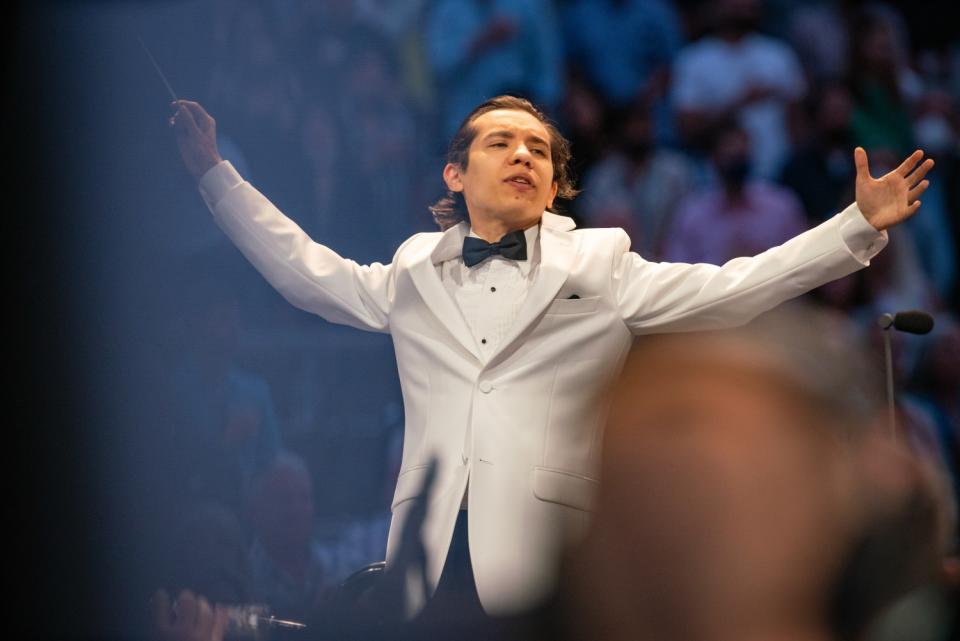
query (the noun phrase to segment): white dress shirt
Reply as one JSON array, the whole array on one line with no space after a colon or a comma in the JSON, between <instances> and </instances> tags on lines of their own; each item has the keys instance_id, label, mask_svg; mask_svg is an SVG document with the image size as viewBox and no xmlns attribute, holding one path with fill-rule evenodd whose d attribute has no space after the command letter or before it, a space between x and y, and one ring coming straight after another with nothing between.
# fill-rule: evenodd
<instances>
[{"instance_id":1,"label":"white dress shirt","mask_svg":"<svg viewBox=\"0 0 960 641\"><path fill-rule=\"evenodd\" d=\"M479 237L462 222L459 226L460 233L450 234L433 251L431 258L446 289L456 303L472 333L484 361L494 354L501 341L507 334L527 296L528 291L536 276L539 265L539 224L530 227L524 231L527 245L527 260L513 260L495 255L472 267L467 267L462 260L463 239L467 236Z\"/></svg>"}]
</instances>

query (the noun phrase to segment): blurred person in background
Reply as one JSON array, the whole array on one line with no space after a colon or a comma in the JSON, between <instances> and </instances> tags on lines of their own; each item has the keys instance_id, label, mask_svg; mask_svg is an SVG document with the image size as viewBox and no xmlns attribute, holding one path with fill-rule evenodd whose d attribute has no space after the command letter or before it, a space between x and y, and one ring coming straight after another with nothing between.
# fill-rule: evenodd
<instances>
[{"instance_id":1,"label":"blurred person in background","mask_svg":"<svg viewBox=\"0 0 960 641\"><path fill-rule=\"evenodd\" d=\"M563 94L562 45L560 39L559 22L551 3L546 0L432 0L426 12L426 51L434 75L441 116L439 133L444 141L452 137L461 122L477 104L498 94L513 93L525 96L552 112Z\"/></svg>"},{"instance_id":2,"label":"blurred person in background","mask_svg":"<svg viewBox=\"0 0 960 641\"><path fill-rule=\"evenodd\" d=\"M575 211L588 227L622 227L632 240L632 250L653 261L662 256L662 245L678 202L693 189L695 182L695 168L690 160L680 152L655 145L652 118L647 101L638 101L620 110L614 125L613 148L588 170L583 180L581 193L574 204Z\"/></svg>"},{"instance_id":3,"label":"blurred person in background","mask_svg":"<svg viewBox=\"0 0 960 641\"><path fill-rule=\"evenodd\" d=\"M893 156L899 156L914 145L910 114L912 104L918 97L921 90L920 79L907 63L907 45L898 14L888 6L870 3L857 11L852 21L849 72L854 98L854 111L851 124L854 144L889 149Z\"/></svg>"},{"instance_id":4,"label":"blurred person in background","mask_svg":"<svg viewBox=\"0 0 960 641\"><path fill-rule=\"evenodd\" d=\"M807 227L802 205L791 191L772 182L754 177L751 168L750 139L747 131L739 126L734 119L718 125L711 148L710 160L719 184L692 192L677 204L663 253L665 260L683 262L720 264L737 257L756 255L769 247L778 245L795 236Z\"/></svg>"},{"instance_id":5,"label":"blurred person in background","mask_svg":"<svg viewBox=\"0 0 960 641\"><path fill-rule=\"evenodd\" d=\"M751 143L750 153L753 175L766 178L775 178L791 148L791 135L799 105L807 90L802 69L792 49L786 43L758 32L763 6L762 0L721 0L710 5L714 20L714 31L680 50L673 67L671 93L681 135L688 146L701 150L718 123L735 118L749 134Z\"/></svg>"},{"instance_id":6,"label":"blurred person in background","mask_svg":"<svg viewBox=\"0 0 960 641\"><path fill-rule=\"evenodd\" d=\"M591 88L581 73L574 70L568 70L565 86L565 94L558 115L558 120L570 142L572 156L571 160L572 176L582 176L587 168L592 167L604 154L609 152L614 143L610 138L609 114L610 110L595 90ZM574 211L573 216L578 216Z\"/></svg>"},{"instance_id":7,"label":"blurred person in background","mask_svg":"<svg viewBox=\"0 0 960 641\"><path fill-rule=\"evenodd\" d=\"M343 223L342 211L365 211L379 232L375 235L368 234L351 219L345 218L352 229L347 242L337 244L346 254L363 263L389 260L394 250L416 227L413 198L416 178L424 165L422 152L418 154L417 138L425 132L417 130L410 105L406 103L400 80L400 69L388 42L371 35L356 43L350 51L351 73L335 98L339 114L340 131L351 131L349 143L344 146L340 201L337 210L326 212L334 226Z\"/></svg>"},{"instance_id":8,"label":"blurred person in background","mask_svg":"<svg viewBox=\"0 0 960 641\"><path fill-rule=\"evenodd\" d=\"M299 124L302 112L305 77L286 58L286 48L289 44L277 36L269 19L269 5L245 0L237 3L219 3L214 27L215 63L208 89L212 104L217 104L223 114L223 129L231 138L250 167L250 174L263 187L282 194L280 201L285 208L299 209L309 202L309 176L302 158L290 164L279 160L299 150L298 140Z\"/></svg>"},{"instance_id":9,"label":"blurred person in background","mask_svg":"<svg viewBox=\"0 0 960 641\"><path fill-rule=\"evenodd\" d=\"M960 214L956 202L951 202L951 189L957 190L955 182L948 179L941 184L936 184L924 198L930 215L914 221L908 226L916 243L921 264L940 301L947 301L957 286L958 276L958 259L957 230ZM912 121L914 139L930 151L932 157L945 168L947 176L955 176L960 162L960 118L957 113L958 102L942 86L933 85L926 88L916 104Z\"/></svg>"},{"instance_id":10,"label":"blurred person in background","mask_svg":"<svg viewBox=\"0 0 960 641\"><path fill-rule=\"evenodd\" d=\"M818 83L837 78L845 78L848 74L850 36L849 29L850 17L860 0L808 0L792 3L785 18L785 36L801 62L808 80Z\"/></svg>"},{"instance_id":11,"label":"blurred person in background","mask_svg":"<svg viewBox=\"0 0 960 641\"><path fill-rule=\"evenodd\" d=\"M815 86L804 101L806 122L803 128L805 134L804 139L787 158L779 182L793 190L802 202L807 219L810 224L816 224L827 218L844 202L848 202L852 196L851 189L854 172L847 159L854 145L851 124L853 101L850 89L844 82L837 80L827 80Z\"/></svg>"},{"instance_id":12,"label":"blurred person in background","mask_svg":"<svg viewBox=\"0 0 960 641\"><path fill-rule=\"evenodd\" d=\"M328 592L363 564L335 546L322 546L314 538L314 517L313 484L309 470L300 456L284 451L253 482L248 499L248 516L255 536L249 554L254 602L269 604L274 614L281 618L301 620L321 605Z\"/></svg>"},{"instance_id":13,"label":"blurred person in background","mask_svg":"<svg viewBox=\"0 0 960 641\"><path fill-rule=\"evenodd\" d=\"M887 242L884 231L916 213L932 163L918 150L887 176L872 178L865 149L856 149L856 201L828 222L755 257L731 261L725 265L652 263L629 251L630 239L623 230L574 230L574 221L554 213L555 200L575 195L569 172L569 146L557 129L529 101L505 95L479 105L462 124L450 146L442 177L449 193L431 208L441 232L417 234L401 245L390 264L360 265L313 241L218 155L215 122L196 102L177 100L171 122L184 161L218 223L273 286L295 305L331 321L392 335L405 408L405 441L387 552L388 570L399 533L422 492L428 508L422 535L426 563L406 578L407 613L417 613L436 590L472 591L477 607L496 615L527 609L555 585L557 551L584 532L592 504L602 419L602 392L617 373L635 335L737 325L820 284L865 267ZM437 459L436 482L424 491L429 459Z\"/></svg>"},{"instance_id":14,"label":"blurred person in background","mask_svg":"<svg viewBox=\"0 0 960 641\"><path fill-rule=\"evenodd\" d=\"M680 22L672 3L662 0L575 0L561 5L566 60L569 67L578 69L588 83L598 91L607 105L615 109L622 109L640 101L650 106L654 140L659 144L675 141L675 134L672 113L666 100L670 67L683 41Z\"/></svg>"},{"instance_id":15,"label":"blurred person in background","mask_svg":"<svg viewBox=\"0 0 960 641\"><path fill-rule=\"evenodd\" d=\"M171 441L175 446L174 479L183 485L183 495L191 500L215 502L226 506L238 514L242 512L243 496L254 476L268 465L281 446L281 436L269 384L260 374L248 368L243 362L240 338L242 328L240 301L235 283L242 280L233 257L214 252L185 261L177 294L180 306L174 349L181 357L175 366L164 391Z\"/></svg>"}]
</instances>

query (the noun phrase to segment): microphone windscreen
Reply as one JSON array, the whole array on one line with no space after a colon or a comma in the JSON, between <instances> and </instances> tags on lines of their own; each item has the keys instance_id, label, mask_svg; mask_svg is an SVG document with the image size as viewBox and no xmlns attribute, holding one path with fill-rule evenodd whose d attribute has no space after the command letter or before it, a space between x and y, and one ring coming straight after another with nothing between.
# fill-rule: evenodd
<instances>
[{"instance_id":1,"label":"microphone windscreen","mask_svg":"<svg viewBox=\"0 0 960 641\"><path fill-rule=\"evenodd\" d=\"M930 332L934 326L934 320L932 316L925 312L917 310L898 312L894 317L893 327L900 331L915 334L925 334Z\"/></svg>"}]
</instances>

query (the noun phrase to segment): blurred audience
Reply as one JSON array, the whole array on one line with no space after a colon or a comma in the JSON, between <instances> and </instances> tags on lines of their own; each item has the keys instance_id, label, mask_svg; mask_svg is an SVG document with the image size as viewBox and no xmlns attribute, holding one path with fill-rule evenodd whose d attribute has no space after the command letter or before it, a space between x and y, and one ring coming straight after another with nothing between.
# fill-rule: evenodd
<instances>
[{"instance_id":1,"label":"blurred audience","mask_svg":"<svg viewBox=\"0 0 960 641\"><path fill-rule=\"evenodd\" d=\"M567 65L579 69L590 84L599 91L603 100L612 107L621 108L637 101L650 105L654 138L657 143L671 142L675 136L672 113L666 100L670 67L684 39L679 18L672 4L664 0L574 0L561 7Z\"/></svg>"},{"instance_id":2,"label":"blurred audience","mask_svg":"<svg viewBox=\"0 0 960 641\"><path fill-rule=\"evenodd\" d=\"M851 92L845 83L838 81L826 81L812 90L805 101L804 139L788 157L780 178L781 183L791 188L802 201L809 225L814 225L822 222L856 199L853 190L856 169L851 161L853 150L851 124L853 104Z\"/></svg>"},{"instance_id":3,"label":"blurred audience","mask_svg":"<svg viewBox=\"0 0 960 641\"><path fill-rule=\"evenodd\" d=\"M249 494L247 512L254 536L249 555L253 590L255 602L269 604L273 613L282 618L301 620L314 609L321 606L326 593L362 565L335 546L322 546L314 537L314 509L312 479L306 463L299 457L287 451L278 455L270 466L255 479Z\"/></svg>"},{"instance_id":4,"label":"blurred audience","mask_svg":"<svg viewBox=\"0 0 960 641\"><path fill-rule=\"evenodd\" d=\"M525 95L551 113L555 111L563 92L562 49L558 20L552 4L546 0L434 0L428 8L424 26L427 34L427 52L436 82L441 122L440 135L445 139L451 138L463 119L475 106L490 97L506 93Z\"/></svg>"},{"instance_id":5,"label":"blurred audience","mask_svg":"<svg viewBox=\"0 0 960 641\"><path fill-rule=\"evenodd\" d=\"M575 210L585 224L595 227L623 227L633 240L632 249L650 260L661 257L663 244L678 202L692 190L696 182L696 171L692 162L681 152L655 145L651 112L642 103L620 111L611 150L596 162L584 176L581 185L582 192L574 203Z\"/></svg>"},{"instance_id":6,"label":"blurred audience","mask_svg":"<svg viewBox=\"0 0 960 641\"><path fill-rule=\"evenodd\" d=\"M919 78L906 63L906 47L905 36L898 15L887 6L871 4L861 9L856 15L851 26L852 37L849 68L855 103L852 124L855 143L870 149L888 149L892 155L898 157L911 152L914 148L910 112L911 102L917 98L920 91Z\"/></svg>"},{"instance_id":7,"label":"blurred audience","mask_svg":"<svg viewBox=\"0 0 960 641\"><path fill-rule=\"evenodd\" d=\"M281 445L281 437L269 385L263 377L242 365L239 338L241 327L238 286L243 277L226 256L215 252L193 258L183 266L182 279L177 295L184 314L177 322L179 361L167 376L171 441L177 444L178 469L175 478L183 486L183 496L195 501L214 501L240 513L242 498L255 474L269 465Z\"/></svg>"},{"instance_id":8,"label":"blurred audience","mask_svg":"<svg viewBox=\"0 0 960 641\"><path fill-rule=\"evenodd\" d=\"M850 38L849 27L850 15L858 0L812 0L812 1L792 3L793 9L787 17L786 36L791 46L795 51L809 79L818 82L847 76L848 71Z\"/></svg>"},{"instance_id":9,"label":"blurred audience","mask_svg":"<svg viewBox=\"0 0 960 641\"><path fill-rule=\"evenodd\" d=\"M568 68L565 94L558 116L566 137L570 141L573 157L571 161L575 177L583 175L586 169L593 166L611 147L609 126L607 122L609 109L596 91L591 88L581 73Z\"/></svg>"},{"instance_id":10,"label":"blurred audience","mask_svg":"<svg viewBox=\"0 0 960 641\"><path fill-rule=\"evenodd\" d=\"M801 204L794 194L787 189L769 181L751 176L750 140L746 130L732 121L719 126L712 141L710 159L719 182L717 186L705 188L690 194L679 203L663 252L664 259L679 262L703 262L721 264L733 258L758 254L799 234L807 227Z\"/></svg>"},{"instance_id":11,"label":"blurred audience","mask_svg":"<svg viewBox=\"0 0 960 641\"><path fill-rule=\"evenodd\" d=\"M758 31L763 9L762 0L720 0L713 4L714 32L682 48L674 64L672 94L681 133L689 146L702 148L705 138L718 123L735 117L750 134L752 169L756 176L771 178L776 176L791 147L790 134L799 104L807 90L802 68L794 52L786 43Z\"/></svg>"}]
</instances>

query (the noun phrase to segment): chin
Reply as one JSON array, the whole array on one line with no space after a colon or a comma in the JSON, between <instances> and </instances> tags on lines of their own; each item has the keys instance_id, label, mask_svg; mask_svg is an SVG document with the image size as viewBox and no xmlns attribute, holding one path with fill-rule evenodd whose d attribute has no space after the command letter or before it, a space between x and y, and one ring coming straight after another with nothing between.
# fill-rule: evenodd
<instances>
[{"instance_id":1,"label":"chin","mask_svg":"<svg viewBox=\"0 0 960 641\"><path fill-rule=\"evenodd\" d=\"M531 218L538 217L542 214L545 209L545 205L534 203L527 201L514 201L505 204L501 211L513 218L526 220Z\"/></svg>"}]
</instances>

